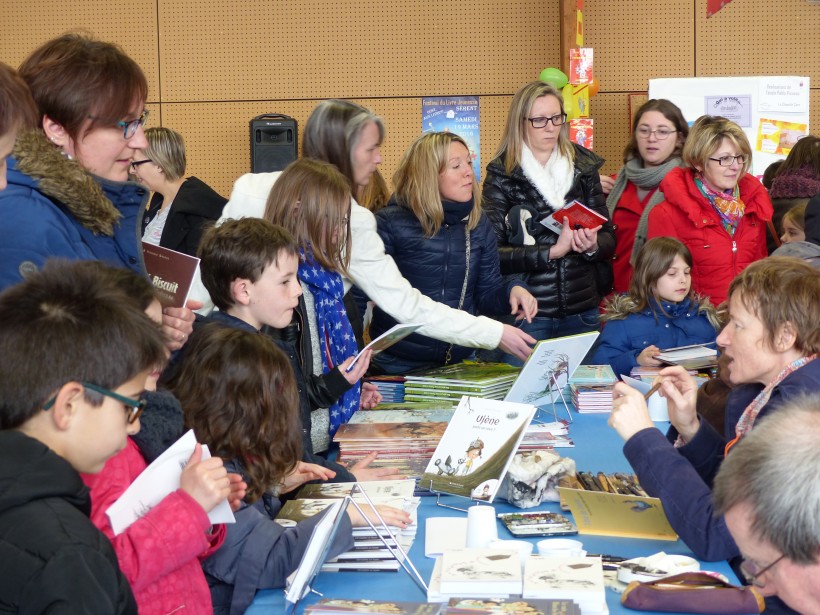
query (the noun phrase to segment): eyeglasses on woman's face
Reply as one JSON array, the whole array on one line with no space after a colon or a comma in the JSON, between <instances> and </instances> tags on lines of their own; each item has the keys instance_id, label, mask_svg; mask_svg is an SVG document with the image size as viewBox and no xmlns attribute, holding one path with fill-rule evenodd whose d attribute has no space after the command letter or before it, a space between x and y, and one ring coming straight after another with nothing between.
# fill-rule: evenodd
<instances>
[{"instance_id":1,"label":"eyeglasses on woman's face","mask_svg":"<svg viewBox=\"0 0 820 615\"><path fill-rule=\"evenodd\" d=\"M125 140L127 140L134 136L140 127L144 125L149 114L149 110L143 110L143 111L139 118L129 121L121 120L116 122L116 126L123 128L123 136Z\"/></svg>"},{"instance_id":2,"label":"eyeglasses on woman's face","mask_svg":"<svg viewBox=\"0 0 820 615\"><path fill-rule=\"evenodd\" d=\"M132 161L130 162L130 166L132 173L136 172L138 167L146 163L153 162L151 159L144 159L142 160L136 161Z\"/></svg>"},{"instance_id":3,"label":"eyeglasses on woman's face","mask_svg":"<svg viewBox=\"0 0 820 615\"><path fill-rule=\"evenodd\" d=\"M538 129L546 127L550 122L555 126L561 126L566 122L567 116L566 114L559 114L549 117L540 117L526 118L531 123L532 127Z\"/></svg>"},{"instance_id":4,"label":"eyeglasses on woman's face","mask_svg":"<svg viewBox=\"0 0 820 615\"><path fill-rule=\"evenodd\" d=\"M654 133L656 139L661 140L665 140L672 134L677 132L677 130L669 129L663 127L653 130L646 126L639 126L636 130L636 135L640 138L647 139Z\"/></svg>"},{"instance_id":5,"label":"eyeglasses on woman's face","mask_svg":"<svg viewBox=\"0 0 820 615\"><path fill-rule=\"evenodd\" d=\"M718 158L709 158L710 161L718 162L719 166L726 167L730 167L736 162L741 166L745 163L746 159L746 155L739 155L735 156L728 155Z\"/></svg>"}]
</instances>

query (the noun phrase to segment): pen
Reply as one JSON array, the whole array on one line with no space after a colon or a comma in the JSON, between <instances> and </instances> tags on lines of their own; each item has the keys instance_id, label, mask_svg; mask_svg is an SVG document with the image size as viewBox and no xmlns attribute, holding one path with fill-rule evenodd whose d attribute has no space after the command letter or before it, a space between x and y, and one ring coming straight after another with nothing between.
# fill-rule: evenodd
<instances>
[{"instance_id":1,"label":"pen","mask_svg":"<svg viewBox=\"0 0 820 615\"><path fill-rule=\"evenodd\" d=\"M662 382L661 380L658 380L650 389L644 396L644 399L647 400L656 392L661 388Z\"/></svg>"}]
</instances>

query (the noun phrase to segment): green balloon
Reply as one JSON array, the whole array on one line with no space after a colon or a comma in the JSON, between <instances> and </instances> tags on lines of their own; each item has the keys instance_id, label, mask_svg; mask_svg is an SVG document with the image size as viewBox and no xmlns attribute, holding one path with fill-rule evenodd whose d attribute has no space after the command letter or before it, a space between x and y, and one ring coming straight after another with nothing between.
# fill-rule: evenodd
<instances>
[{"instance_id":1,"label":"green balloon","mask_svg":"<svg viewBox=\"0 0 820 615\"><path fill-rule=\"evenodd\" d=\"M566 74L559 69L553 67L549 67L542 70L539 76L539 80L543 82L551 85L557 89L562 89L568 82L568 78Z\"/></svg>"}]
</instances>

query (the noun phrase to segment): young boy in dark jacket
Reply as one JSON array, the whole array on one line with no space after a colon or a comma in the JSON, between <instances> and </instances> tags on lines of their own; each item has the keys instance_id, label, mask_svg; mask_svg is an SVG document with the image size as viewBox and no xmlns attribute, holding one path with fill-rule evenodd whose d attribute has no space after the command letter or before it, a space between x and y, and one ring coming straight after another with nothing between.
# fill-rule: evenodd
<instances>
[{"instance_id":1,"label":"young boy in dark jacket","mask_svg":"<svg viewBox=\"0 0 820 615\"><path fill-rule=\"evenodd\" d=\"M0 592L2 607L13 612L138 613L132 592L119 568L111 542L89 521L91 501L79 473L98 473L109 458L125 447L128 435L139 431L140 397L149 371L166 358L160 328L121 294L87 270L68 263L52 263L0 295Z\"/></svg>"}]
</instances>

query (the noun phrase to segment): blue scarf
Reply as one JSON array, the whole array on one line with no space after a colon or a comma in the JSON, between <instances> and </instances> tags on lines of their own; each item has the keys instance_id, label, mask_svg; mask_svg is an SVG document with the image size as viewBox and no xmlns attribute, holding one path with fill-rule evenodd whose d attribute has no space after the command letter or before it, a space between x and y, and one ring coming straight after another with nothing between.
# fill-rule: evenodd
<instances>
[{"instance_id":1,"label":"blue scarf","mask_svg":"<svg viewBox=\"0 0 820 615\"><path fill-rule=\"evenodd\" d=\"M343 304L344 289L341 274L326 269L300 250L298 273L299 280L308 286L314 298L318 334L323 373L327 373L348 358L357 354L358 350L354 333ZM360 406L360 383L358 382L348 390L329 409L330 426L329 433L331 438L341 425L346 422Z\"/></svg>"}]
</instances>

